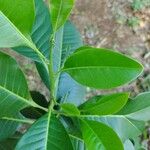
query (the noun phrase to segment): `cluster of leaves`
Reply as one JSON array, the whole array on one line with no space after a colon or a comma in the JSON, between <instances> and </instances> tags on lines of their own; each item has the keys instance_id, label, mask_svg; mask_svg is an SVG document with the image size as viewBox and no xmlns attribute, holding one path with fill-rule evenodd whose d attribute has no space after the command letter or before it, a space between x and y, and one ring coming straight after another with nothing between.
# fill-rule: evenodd
<instances>
[{"instance_id":1,"label":"cluster of leaves","mask_svg":"<svg viewBox=\"0 0 150 150\"><path fill-rule=\"evenodd\" d=\"M129 98L129 93L115 93L108 95L99 95L92 98L85 102L84 99L86 92L86 86L98 89L111 89L125 84L137 78L141 73L143 69L142 65L131 58L114 51L102 48L95 48L83 45L79 32L71 22L67 20L74 4L74 0L49 0L48 4L42 0L4 0L0 0L0 48L11 48L20 54L32 59L35 63L42 80L50 91L50 99L46 100L44 96L35 91L29 92L26 79L23 73L15 60L10 56L0 51L0 69L1 73L0 82L0 142L0 148L8 150L14 149L19 150L34 150L38 149L43 150L82 150L86 149L93 150L130 150L138 147L130 141L136 142L137 137L141 134L144 128L145 121L149 121L150 103L149 99L150 93L144 93L139 95L133 99ZM22 122L32 125L24 135L16 135L15 133Z\"/></svg>"}]
</instances>

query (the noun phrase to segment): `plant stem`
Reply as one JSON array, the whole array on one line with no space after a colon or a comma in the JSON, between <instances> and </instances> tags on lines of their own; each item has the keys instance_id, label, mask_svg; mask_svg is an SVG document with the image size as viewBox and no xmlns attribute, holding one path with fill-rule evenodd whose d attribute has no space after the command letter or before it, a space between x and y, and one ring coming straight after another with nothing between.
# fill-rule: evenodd
<instances>
[{"instance_id":1,"label":"plant stem","mask_svg":"<svg viewBox=\"0 0 150 150\"><path fill-rule=\"evenodd\" d=\"M45 111L48 112L48 109L41 106L35 103L34 104L33 106L40 109Z\"/></svg>"}]
</instances>

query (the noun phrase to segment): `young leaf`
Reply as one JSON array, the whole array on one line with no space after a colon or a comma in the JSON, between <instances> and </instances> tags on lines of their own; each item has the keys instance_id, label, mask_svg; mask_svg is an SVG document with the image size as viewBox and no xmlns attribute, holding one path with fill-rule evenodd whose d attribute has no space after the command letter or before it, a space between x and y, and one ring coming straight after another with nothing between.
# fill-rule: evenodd
<instances>
[{"instance_id":1,"label":"young leaf","mask_svg":"<svg viewBox=\"0 0 150 150\"><path fill-rule=\"evenodd\" d=\"M65 23L69 16L74 4L74 0L50 0L50 7L51 19L54 32L56 31Z\"/></svg>"},{"instance_id":2,"label":"young leaf","mask_svg":"<svg viewBox=\"0 0 150 150\"><path fill-rule=\"evenodd\" d=\"M80 112L76 106L70 103L63 103L65 104L61 104L62 112L66 113L67 115L74 116L79 116L80 114Z\"/></svg>"},{"instance_id":3,"label":"young leaf","mask_svg":"<svg viewBox=\"0 0 150 150\"><path fill-rule=\"evenodd\" d=\"M14 0L0 0L0 36L1 34L0 41L0 47L13 47L23 45L27 45L27 46L31 45L31 42L28 40L30 32L31 31L34 19L34 1L32 0L25 0L27 1L18 0L12 1Z\"/></svg>"},{"instance_id":4,"label":"young leaf","mask_svg":"<svg viewBox=\"0 0 150 150\"><path fill-rule=\"evenodd\" d=\"M80 48L66 60L64 67L62 71L68 73L74 79L81 84L91 87L97 88L100 89L108 89L116 87L122 85L131 81L137 77L142 71L142 65L130 58L119 53L106 49L95 48L89 47L83 47L81 48Z\"/></svg>"},{"instance_id":5,"label":"young leaf","mask_svg":"<svg viewBox=\"0 0 150 150\"><path fill-rule=\"evenodd\" d=\"M129 93L116 93L118 94L113 94L105 96L98 98L100 97L94 97L89 100L86 100L88 101L79 106L79 108L83 115L84 114L100 115L104 115L113 114L119 111L126 103L128 99L129 95Z\"/></svg>"},{"instance_id":6,"label":"young leaf","mask_svg":"<svg viewBox=\"0 0 150 150\"><path fill-rule=\"evenodd\" d=\"M129 118L137 120L145 121L149 121L150 119L149 110L150 112L150 92L146 92L144 93L143 93L134 98L127 103L127 105L125 105L125 107L119 112L117 113L123 115L124 115Z\"/></svg>"},{"instance_id":7,"label":"young leaf","mask_svg":"<svg viewBox=\"0 0 150 150\"><path fill-rule=\"evenodd\" d=\"M65 130L64 126L61 123L54 115L50 115L50 113L45 115L35 122L31 127L24 135L19 142L16 147L16 150L24 150L37 149L50 150L48 149L57 150L64 150L68 149L69 150L73 150L73 148L69 136Z\"/></svg>"},{"instance_id":8,"label":"young leaf","mask_svg":"<svg viewBox=\"0 0 150 150\"><path fill-rule=\"evenodd\" d=\"M115 132L109 127L102 123L94 121L82 120L80 121L81 125L81 129L84 141L85 141L86 146L88 150L104 149L111 150L123 150L123 146L120 139L119 138Z\"/></svg>"},{"instance_id":9,"label":"young leaf","mask_svg":"<svg viewBox=\"0 0 150 150\"><path fill-rule=\"evenodd\" d=\"M82 118L86 119L91 120L104 123L105 124L112 128L118 135L123 142L127 141L126 140L131 138L131 139L138 136L142 133L141 130L141 126L136 126L135 123L138 124L142 124L143 128L144 126L143 122L138 122L131 120L130 120L124 116L114 115L100 116L92 115L88 115ZM126 130L125 131L125 132L122 131Z\"/></svg>"}]
</instances>

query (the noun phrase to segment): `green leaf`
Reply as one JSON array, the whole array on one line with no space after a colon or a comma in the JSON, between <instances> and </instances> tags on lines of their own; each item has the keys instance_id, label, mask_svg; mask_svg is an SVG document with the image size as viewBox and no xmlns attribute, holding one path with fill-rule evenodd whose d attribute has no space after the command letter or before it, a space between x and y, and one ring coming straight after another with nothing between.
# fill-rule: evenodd
<instances>
[{"instance_id":1,"label":"green leaf","mask_svg":"<svg viewBox=\"0 0 150 150\"><path fill-rule=\"evenodd\" d=\"M91 87L102 89L108 89L116 87L122 85L131 81L137 77L138 77L142 70L143 69L141 64L130 58L119 53L106 49L95 48L89 47L81 47L73 54L66 60L64 67L62 71L68 73L74 79L81 84L84 85Z\"/></svg>"},{"instance_id":2,"label":"green leaf","mask_svg":"<svg viewBox=\"0 0 150 150\"><path fill-rule=\"evenodd\" d=\"M75 150L86 150L86 148L84 142L78 139L71 136L71 141L73 145L74 149Z\"/></svg>"},{"instance_id":3,"label":"green leaf","mask_svg":"<svg viewBox=\"0 0 150 150\"><path fill-rule=\"evenodd\" d=\"M141 131L141 127L137 126L135 126L135 122L133 122L124 116L115 115L99 116L89 115L87 115L82 118L86 119L91 120L104 123L105 124L112 128L118 135L123 142L124 142L128 139L131 139L138 136L142 133ZM126 130L125 131L125 132L122 131ZM140 123L139 121L138 123Z\"/></svg>"},{"instance_id":4,"label":"green leaf","mask_svg":"<svg viewBox=\"0 0 150 150\"><path fill-rule=\"evenodd\" d=\"M46 150L50 149L55 150L64 150L68 149L69 150L73 150L73 148L69 136L65 130L64 126L61 123L53 114L51 117L50 113L45 115L35 122L31 127L24 135L19 142L16 147L16 150L23 150L38 149L42 149Z\"/></svg>"},{"instance_id":5,"label":"green leaf","mask_svg":"<svg viewBox=\"0 0 150 150\"><path fill-rule=\"evenodd\" d=\"M9 20L20 30L23 34L28 35L30 32L31 31L34 19L34 0L28 0L24 1L20 0L0 0L0 10L4 15L8 17Z\"/></svg>"},{"instance_id":6,"label":"green leaf","mask_svg":"<svg viewBox=\"0 0 150 150\"><path fill-rule=\"evenodd\" d=\"M124 144L124 150L135 150L134 146L130 140L127 140Z\"/></svg>"},{"instance_id":7,"label":"green leaf","mask_svg":"<svg viewBox=\"0 0 150 150\"><path fill-rule=\"evenodd\" d=\"M1 141L13 135L16 131L18 127L19 123L12 121L4 120L0 119L0 141Z\"/></svg>"},{"instance_id":8,"label":"green leaf","mask_svg":"<svg viewBox=\"0 0 150 150\"><path fill-rule=\"evenodd\" d=\"M75 49L79 48L82 44L81 36L75 27L71 22L67 21L64 27L59 30L56 35L56 44L55 46L53 55L54 59L54 67L55 71L58 71L63 64L65 60ZM49 20L50 17L48 9L44 3L43 0L35 0L35 5L36 15L31 37L33 42L34 42L37 47L46 58L49 58L49 52L50 46L49 42L51 31L52 33L52 28L50 23ZM58 94L57 98L58 97L59 101L72 102L75 104L79 105L84 100L85 94L85 88L73 80L70 76L66 74L62 74L59 79ZM16 51L23 53L27 56L30 57L36 61L36 66L39 73L46 86L49 88L50 84L48 71L47 71L43 65L44 64L38 63L40 58L38 58L36 53L33 53L31 49L26 47L20 47L16 49L18 50ZM66 86L64 88L64 83L65 83L67 82Z\"/></svg>"},{"instance_id":9,"label":"green leaf","mask_svg":"<svg viewBox=\"0 0 150 150\"><path fill-rule=\"evenodd\" d=\"M5 138L10 134L11 135L14 133L13 128L14 130L17 128L17 124L12 122L11 124L8 120L13 118L20 119L20 110L28 106L32 106L35 107L39 105L34 104L34 102L28 99L31 99L30 94L28 90L28 88L25 77L23 73L14 59L7 55L1 52L0 53L0 69L1 73L0 80L0 111L1 109L0 118L0 130L4 130L3 131L4 134L0 134L0 139ZM4 119L6 120L1 120ZM11 126L12 124L12 128Z\"/></svg>"},{"instance_id":10,"label":"green leaf","mask_svg":"<svg viewBox=\"0 0 150 150\"><path fill-rule=\"evenodd\" d=\"M80 112L76 106L70 103L65 103L60 105L62 109L62 112L66 113L67 115L74 116L79 116L80 114Z\"/></svg>"},{"instance_id":11,"label":"green leaf","mask_svg":"<svg viewBox=\"0 0 150 150\"><path fill-rule=\"evenodd\" d=\"M58 29L65 23L69 16L74 5L74 0L50 0L50 7L51 19L54 32Z\"/></svg>"},{"instance_id":12,"label":"green leaf","mask_svg":"<svg viewBox=\"0 0 150 150\"><path fill-rule=\"evenodd\" d=\"M0 46L1 48L6 47L13 47L23 45L31 46L32 45L29 39L29 35L32 28L32 26L34 19L34 1L32 0L27 0L22 2L22 0L14 0L16 1L10 0L4 0L6 1L0 0L0 41Z\"/></svg>"},{"instance_id":13,"label":"green leaf","mask_svg":"<svg viewBox=\"0 0 150 150\"><path fill-rule=\"evenodd\" d=\"M49 59L49 55L50 43L49 45L50 36L52 28L49 22L50 18L49 12L47 7L43 0L35 0L35 14L36 14L32 30L31 34L31 38L33 42L41 53L44 56L48 59ZM38 68L38 69L42 69L43 67L43 65L41 63L41 59L40 61L39 57L36 52L31 49L31 47L22 46L24 47L19 47L15 48L15 51L24 55L27 57L28 57L37 62L39 62L35 64L39 67ZM42 65L42 67L40 67L39 66L41 66ZM47 73L47 70L46 71Z\"/></svg>"},{"instance_id":14,"label":"green leaf","mask_svg":"<svg viewBox=\"0 0 150 150\"><path fill-rule=\"evenodd\" d=\"M95 149L104 150L123 150L123 146L119 138L115 132L109 127L102 123L94 121L82 120L80 121L81 125L81 129L84 141L85 141L86 146L88 150L97 150Z\"/></svg>"},{"instance_id":15,"label":"green leaf","mask_svg":"<svg viewBox=\"0 0 150 150\"><path fill-rule=\"evenodd\" d=\"M0 142L0 149L3 150L14 150L15 147L18 141L18 138L11 138L7 139L3 141Z\"/></svg>"},{"instance_id":16,"label":"green leaf","mask_svg":"<svg viewBox=\"0 0 150 150\"><path fill-rule=\"evenodd\" d=\"M86 114L99 115L104 115L113 114L119 111L126 103L128 99L129 95L129 93L115 93L117 94L113 94L101 97L97 97L97 96L92 98L86 102L79 106L79 108L82 114Z\"/></svg>"},{"instance_id":17,"label":"green leaf","mask_svg":"<svg viewBox=\"0 0 150 150\"><path fill-rule=\"evenodd\" d=\"M0 118L5 117L12 117L16 116L21 109L27 106L32 102L25 99L30 99L30 94L28 90L28 86L27 85L26 80L23 73L16 63L16 61L9 56L1 52L0 53L0 69L1 73L0 82L0 108L1 112L0 114Z\"/></svg>"},{"instance_id":18,"label":"green leaf","mask_svg":"<svg viewBox=\"0 0 150 150\"><path fill-rule=\"evenodd\" d=\"M150 108L150 92L147 92L143 93L132 99L130 99L130 100L120 112L117 113L123 115L124 115L129 118L131 119L143 121L149 121L150 119L150 114L149 116Z\"/></svg>"}]
</instances>

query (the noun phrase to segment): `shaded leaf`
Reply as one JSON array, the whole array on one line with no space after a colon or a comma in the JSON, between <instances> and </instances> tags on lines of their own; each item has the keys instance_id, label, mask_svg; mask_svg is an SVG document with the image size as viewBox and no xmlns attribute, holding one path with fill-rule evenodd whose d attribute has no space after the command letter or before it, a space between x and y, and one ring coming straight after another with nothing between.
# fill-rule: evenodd
<instances>
[{"instance_id":1,"label":"shaded leaf","mask_svg":"<svg viewBox=\"0 0 150 150\"><path fill-rule=\"evenodd\" d=\"M18 138L11 138L7 139L3 141L0 142L0 149L3 150L14 150L15 147L18 141Z\"/></svg>"},{"instance_id":2,"label":"shaded leaf","mask_svg":"<svg viewBox=\"0 0 150 150\"><path fill-rule=\"evenodd\" d=\"M144 93L143 93L132 99L130 99L130 100L124 108L119 112L118 113L118 114L125 115L127 117L131 119L143 121L149 121L150 119L150 114L149 116L150 108L150 92L146 92Z\"/></svg>"},{"instance_id":3,"label":"shaded leaf","mask_svg":"<svg viewBox=\"0 0 150 150\"><path fill-rule=\"evenodd\" d=\"M16 131L19 125L19 123L11 121L5 120L0 119L0 141L1 141L13 135Z\"/></svg>"}]
</instances>

